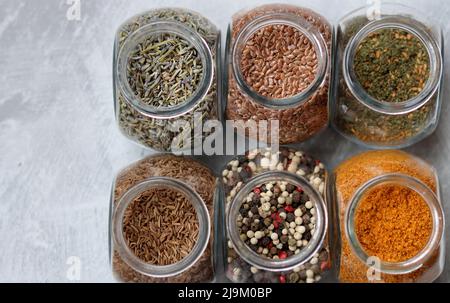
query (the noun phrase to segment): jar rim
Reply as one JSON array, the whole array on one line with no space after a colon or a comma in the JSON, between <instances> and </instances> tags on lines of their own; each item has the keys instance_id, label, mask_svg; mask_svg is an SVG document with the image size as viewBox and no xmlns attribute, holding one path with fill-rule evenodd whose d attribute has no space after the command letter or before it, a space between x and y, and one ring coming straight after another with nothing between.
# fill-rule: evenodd
<instances>
[{"instance_id":1,"label":"jar rim","mask_svg":"<svg viewBox=\"0 0 450 303\"><path fill-rule=\"evenodd\" d=\"M438 90L443 71L442 61L442 54L436 41L430 33L425 25L419 21L410 17L395 15L388 15L369 22L364 26L351 38L344 51L343 60L343 75L345 83L355 98L361 103L372 110L382 114L393 115L401 115L410 113L424 106L435 94ZM363 40L369 35L383 29L399 29L407 31L419 39L427 51L429 56L430 70L429 77L425 86L418 95L408 100L401 102L390 102L376 99L365 90L360 83L354 71L354 59L358 47Z\"/></svg>"},{"instance_id":2,"label":"jar rim","mask_svg":"<svg viewBox=\"0 0 450 303\"><path fill-rule=\"evenodd\" d=\"M329 58L327 45L322 35L316 27L305 19L289 12L281 12L279 13L270 13L261 15L245 25L239 32L238 36L234 39L231 52L232 62L232 69L233 75L238 87L242 93L257 103L267 108L281 110L296 107L304 103L315 94L325 81L330 62ZM299 93L291 97L278 99L264 96L256 92L247 82L244 78L240 66L242 48L251 36L261 29L271 25L286 25L294 28L301 32L313 45L318 61L318 66L315 79L308 87Z\"/></svg>"},{"instance_id":3,"label":"jar rim","mask_svg":"<svg viewBox=\"0 0 450 303\"><path fill-rule=\"evenodd\" d=\"M144 275L157 278L164 278L176 276L188 270L200 259L207 247L210 237L210 231L211 223L207 207L200 195L183 182L177 179L169 177L151 177L133 186L125 193L122 196L114 208L112 219L112 234L115 247L123 261L137 272ZM170 188L185 195L192 204L196 212L199 223L199 232L197 240L194 246L189 254L178 262L168 265L155 265L144 262L133 253L127 244L123 232L123 222L124 214L129 205L141 194L147 191L156 188Z\"/></svg>"},{"instance_id":4,"label":"jar rim","mask_svg":"<svg viewBox=\"0 0 450 303\"><path fill-rule=\"evenodd\" d=\"M354 220L357 209L365 194L374 188L386 184L397 184L406 187L420 195L426 203L430 211L432 217L433 225L432 231L425 247L415 256L407 260L400 262L388 262L380 260L380 266L379 271L387 274L407 274L417 270L434 254L439 247L443 234L445 224L445 220L442 207L437 196L428 186L418 179L405 174L395 173L393 174L386 174L373 178L361 186L355 193L351 199L345 213L345 234L352 250L361 262L365 264L370 257L364 250L355 231L355 224Z\"/></svg>"},{"instance_id":5,"label":"jar rim","mask_svg":"<svg viewBox=\"0 0 450 303\"><path fill-rule=\"evenodd\" d=\"M119 50L115 73L119 86L120 90L123 95L126 102L141 114L148 117L158 119L170 119L179 117L189 112L201 101L205 98L213 82L214 74L214 64L210 48L205 40L201 35L182 23L177 21L165 20L155 20L141 27L128 36L123 43ZM180 37L190 43L197 51L202 61L203 75L201 80L196 89L189 98L180 104L169 107L157 107L149 105L141 101L139 97L135 95L129 84L127 77L127 69L129 54L134 51L138 44L146 37L159 34L172 34Z\"/></svg>"},{"instance_id":6,"label":"jar rim","mask_svg":"<svg viewBox=\"0 0 450 303\"><path fill-rule=\"evenodd\" d=\"M258 175L253 178L241 188L232 201L227 210L226 230L236 252L243 260L255 267L261 269L274 272L279 272L288 271L304 264L320 251L325 240L328 227L328 219L327 208L324 199L316 189L304 178L288 172L273 172L269 171ZM283 260L275 260L259 255L244 243L240 237L236 222L240 207L248 194L257 186L267 182L273 182L275 181L285 181L296 186L301 186L304 191L308 196L310 200L314 202L317 218L315 232L308 244L307 247L302 249L299 254L290 257Z\"/></svg>"}]
</instances>

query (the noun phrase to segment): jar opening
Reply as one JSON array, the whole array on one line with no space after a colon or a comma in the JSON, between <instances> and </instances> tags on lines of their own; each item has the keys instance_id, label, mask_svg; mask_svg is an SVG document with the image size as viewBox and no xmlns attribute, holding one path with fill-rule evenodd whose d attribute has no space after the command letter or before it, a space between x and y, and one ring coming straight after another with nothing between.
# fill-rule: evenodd
<instances>
[{"instance_id":1,"label":"jar opening","mask_svg":"<svg viewBox=\"0 0 450 303\"><path fill-rule=\"evenodd\" d=\"M370 22L360 29L352 38L344 50L343 73L344 79L351 93L363 104L372 110L383 114L392 115L401 115L409 113L418 109L425 105L434 95L439 87L439 83L442 77L442 59L438 44L429 32L426 26L418 21L408 17L396 16L386 16ZM393 102L376 99L366 91L361 84L355 72L354 61L358 48L365 39L371 35L380 31L389 29L405 31L418 39L427 51L429 59L429 73L424 87L418 94L408 100L399 102Z\"/></svg>"},{"instance_id":2,"label":"jar opening","mask_svg":"<svg viewBox=\"0 0 450 303\"><path fill-rule=\"evenodd\" d=\"M429 187L419 180L403 174L388 174L374 178L366 183L357 190L346 210L345 217L345 233L352 250L355 254L364 264L373 257L379 259L379 268L375 268L383 273L390 274L407 274L417 270L438 250L443 234L443 220L444 220L442 208L435 193ZM383 260L377 256L373 256L369 255L360 240L356 219L361 208L367 205L361 206L368 195L369 195L375 190L388 187L405 188L422 199L425 204L431 216L430 222L432 226L428 236L421 249L417 249L416 254L402 259L397 262L390 262ZM383 218L381 220L388 220L389 218Z\"/></svg>"},{"instance_id":3,"label":"jar opening","mask_svg":"<svg viewBox=\"0 0 450 303\"><path fill-rule=\"evenodd\" d=\"M187 185L173 178L161 177L152 177L134 186L130 189L121 197L114 210L112 226L114 245L120 256L131 268L140 273L149 276L159 278L163 278L175 276L180 274L192 267L199 259L202 255L207 247L210 235L210 220L206 206L200 196ZM169 257L169 261L165 260L163 265L158 265L143 259L152 252L146 252L143 256L138 256L129 245L134 243L136 239L136 229L141 228L138 226L132 226L128 222L134 220L133 213L130 209L136 203L142 202L138 199L149 191L161 191L172 192L184 197L183 201L189 204L194 210L194 214L197 220L197 231L185 231L185 232L196 236L196 240L189 239L196 244L190 245L190 251L180 252L181 258L178 260L171 260L173 252L166 252ZM163 225L159 225L163 220L159 219L153 223L149 222L145 227L152 226L156 224L161 227L157 230L163 233ZM165 216L165 212L161 212L152 205L153 213L156 217L161 216ZM173 205L172 211L176 210L181 211L179 206ZM154 194L150 199L159 199L158 195ZM126 233L131 230L131 239ZM151 203L158 203L158 201L151 200ZM194 223L188 222L190 226L194 226ZM146 208L151 204L145 203ZM138 209L144 205L137 205ZM180 243L180 250L184 249Z\"/></svg>"},{"instance_id":4,"label":"jar opening","mask_svg":"<svg viewBox=\"0 0 450 303\"><path fill-rule=\"evenodd\" d=\"M295 107L307 101L325 81L327 71L329 63L328 52L326 42L318 30L311 24L301 17L288 13L274 13L276 14L263 15L255 19L242 28L232 46L231 57L232 55L232 68L234 77L241 92L256 102L268 108L277 109L285 109ZM272 29L275 27L281 28L283 27L291 34L299 33L305 40L312 47L314 51L310 53L311 58L317 61L317 65L314 69L314 78L305 82L307 85L303 88L301 83L297 85L302 89L298 89L294 94L287 94L287 97L272 97L265 93L258 92L254 86L266 85L262 83L250 84L244 76L242 68L244 62L243 53L250 51L249 44L255 36L267 29ZM283 90L283 85L276 90ZM251 70L253 66L248 66Z\"/></svg>"},{"instance_id":5,"label":"jar opening","mask_svg":"<svg viewBox=\"0 0 450 303\"><path fill-rule=\"evenodd\" d=\"M119 51L117 64L115 72L118 83L125 100L135 109L145 116L160 119L166 119L175 118L183 115L192 110L206 95L213 81L214 65L211 52L205 40L197 33L184 24L174 21L154 21L140 28L127 37ZM185 44L185 50L195 49L197 58L190 56L182 60L188 60L189 64L195 66L193 61L198 61L201 66L201 73L200 67L183 72L182 67L187 65L187 62L176 62L160 68L168 70L167 76L171 79L185 73L184 89L178 88L164 88L168 91L168 95L182 92L182 99L169 106L157 106L143 100L143 95L148 94L149 90L156 89L152 85L158 85L157 81L161 74L155 75L156 79L151 83L147 83L148 91L143 90L138 94L132 87L129 76L131 60L139 62L138 58L134 55L139 48L141 44L149 39L156 39L159 37L161 41L150 47L149 52L154 47L169 42L170 38L178 37L180 43ZM160 59L170 55L175 51L174 46L167 48L166 54L154 56L157 61L151 60L158 63ZM196 87L190 87L189 82L198 77ZM150 68L149 64L144 64L143 68L143 72L148 73L144 68ZM142 81L142 78L136 78L135 82ZM183 52L176 55L184 56Z\"/></svg>"},{"instance_id":6,"label":"jar opening","mask_svg":"<svg viewBox=\"0 0 450 303\"><path fill-rule=\"evenodd\" d=\"M228 209L227 220L226 222L228 235L237 254L248 263L260 269L275 272L279 272L288 271L302 265L312 258L322 247L327 230L328 220L325 203L321 195L303 178L287 172L266 172L255 177L251 180L237 193ZM238 218L241 214L242 207L251 192L254 192L255 188L262 188L260 186L279 182L284 182L298 188L308 197L315 210L315 222L314 231L305 245L300 248L298 253L288 256L284 250L278 252L284 255L274 259L256 251L249 246L248 239L241 238L242 230L237 226ZM277 212L278 216L273 212L272 224L273 226L282 212ZM265 207L261 205L261 210ZM258 230L258 233L263 232L263 231ZM264 241L262 236L260 241ZM261 237L256 234L255 237ZM267 235L263 237L268 238ZM278 240L273 238L272 240Z\"/></svg>"}]
</instances>

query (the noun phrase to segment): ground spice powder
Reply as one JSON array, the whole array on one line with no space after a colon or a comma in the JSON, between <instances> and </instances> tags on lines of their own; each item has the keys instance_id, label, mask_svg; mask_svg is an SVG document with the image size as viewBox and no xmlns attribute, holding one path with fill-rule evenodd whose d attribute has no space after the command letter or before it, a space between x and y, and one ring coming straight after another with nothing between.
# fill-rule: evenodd
<instances>
[{"instance_id":1,"label":"ground spice powder","mask_svg":"<svg viewBox=\"0 0 450 303\"><path fill-rule=\"evenodd\" d=\"M354 194L363 184L376 177L384 174L401 173L418 179L428 186L436 193L437 184L434 172L427 164L412 156L403 151L372 151L361 154L347 160L337 167L335 171L335 187L338 206L338 213L340 228L341 239L340 252L340 263L338 273L340 282L354 282L365 283L369 282L367 278L367 266L362 262L358 258L353 252L347 239L345 233L345 212ZM434 264L435 259L433 258L419 270L406 275L393 275L381 274L382 281L390 283L409 282L414 282L418 280L425 270Z\"/></svg>"},{"instance_id":2,"label":"ground spice powder","mask_svg":"<svg viewBox=\"0 0 450 303\"><path fill-rule=\"evenodd\" d=\"M388 262L403 262L417 255L426 245L430 237L432 229L432 217L428 206L420 194L406 187L397 185L381 185L371 190L364 196L357 208L355 216L355 231L362 248L366 251L369 256L377 256L382 260Z\"/></svg>"}]
</instances>

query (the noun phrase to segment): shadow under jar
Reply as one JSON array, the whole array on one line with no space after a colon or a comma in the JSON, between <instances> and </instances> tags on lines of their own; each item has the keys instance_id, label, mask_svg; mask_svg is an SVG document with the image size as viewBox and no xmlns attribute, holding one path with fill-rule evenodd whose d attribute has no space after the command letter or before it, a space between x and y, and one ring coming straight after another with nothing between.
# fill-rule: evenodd
<instances>
[{"instance_id":1,"label":"shadow under jar","mask_svg":"<svg viewBox=\"0 0 450 303\"><path fill-rule=\"evenodd\" d=\"M244 156L230 162L223 171L222 187L224 191L225 211L224 257L225 275L231 282L278 283L314 283L322 280L331 266L328 241L328 210L325 200L327 171L321 162L299 151L282 147L279 152L274 152L269 149L259 149L250 151Z\"/></svg>"},{"instance_id":2,"label":"shadow under jar","mask_svg":"<svg viewBox=\"0 0 450 303\"><path fill-rule=\"evenodd\" d=\"M112 190L110 218L110 250L111 264L114 277L121 282L157 283L213 282L215 261L213 257L213 243L216 218L214 189L217 181L209 169L191 159L167 154L151 156L133 164L120 172L114 182Z\"/></svg>"},{"instance_id":3,"label":"shadow under jar","mask_svg":"<svg viewBox=\"0 0 450 303\"><path fill-rule=\"evenodd\" d=\"M271 121L279 121L279 144L290 144L304 141L324 129L328 124L328 107L332 38L332 28L326 19L309 9L284 4L271 4L262 6L235 14L228 30L226 57L226 67L228 75L226 94L227 94L226 117L231 120L245 121L250 129L255 129L260 121L268 121L267 133L263 128L258 138L256 133L240 130L242 135L270 143L274 140Z\"/></svg>"},{"instance_id":4,"label":"shadow under jar","mask_svg":"<svg viewBox=\"0 0 450 303\"><path fill-rule=\"evenodd\" d=\"M395 283L432 282L438 278L443 271L445 259L445 221L439 191L439 182L435 169L423 161L404 152L392 150L367 152L353 157L340 164L333 173L331 182L335 199L333 211L336 229L333 237L336 241L333 246L336 253L333 257L337 270L339 281L349 283Z\"/></svg>"},{"instance_id":5,"label":"shadow under jar","mask_svg":"<svg viewBox=\"0 0 450 303\"><path fill-rule=\"evenodd\" d=\"M210 21L198 14L184 9L168 8L152 10L131 18L121 25L116 34L114 49L113 73L114 77L114 98L116 119L123 134L130 139L144 146L162 152L191 150L196 140L202 141L209 133L193 133L195 126L207 120L215 120L219 118L218 94L217 90L220 76L219 66L220 54L220 32Z\"/></svg>"},{"instance_id":6,"label":"shadow under jar","mask_svg":"<svg viewBox=\"0 0 450 303\"><path fill-rule=\"evenodd\" d=\"M407 147L416 143L433 133L437 126L440 112L443 69L443 42L441 29L414 10L399 4L381 4L381 14L369 20L366 14L368 8L362 8L351 13L340 21L337 30L337 41L335 67L336 102L330 106L332 113L332 124L341 134L353 141L366 147L387 149Z\"/></svg>"}]
</instances>

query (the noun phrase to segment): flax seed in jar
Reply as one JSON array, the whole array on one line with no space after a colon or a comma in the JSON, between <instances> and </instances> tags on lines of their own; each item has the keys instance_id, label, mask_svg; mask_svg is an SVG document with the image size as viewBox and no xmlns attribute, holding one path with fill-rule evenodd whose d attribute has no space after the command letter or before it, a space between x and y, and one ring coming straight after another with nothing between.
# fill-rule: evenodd
<instances>
[{"instance_id":1,"label":"flax seed in jar","mask_svg":"<svg viewBox=\"0 0 450 303\"><path fill-rule=\"evenodd\" d=\"M235 14L229 27L226 54L226 67L228 72L226 118L232 120L242 120L246 122L279 121L279 137L281 145L305 141L328 125L328 102L330 71L330 59L332 40L332 27L326 19L309 9L288 5L277 4L262 6ZM259 137L260 141L272 142L270 136L273 123L267 129L267 136ZM255 139L256 134L241 130L242 134Z\"/></svg>"}]
</instances>

